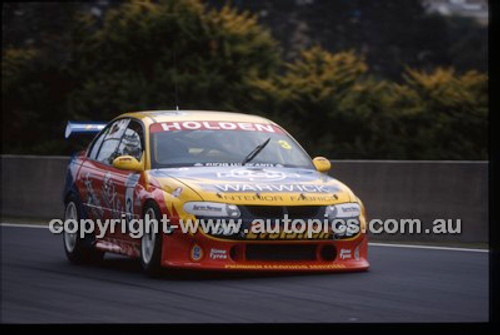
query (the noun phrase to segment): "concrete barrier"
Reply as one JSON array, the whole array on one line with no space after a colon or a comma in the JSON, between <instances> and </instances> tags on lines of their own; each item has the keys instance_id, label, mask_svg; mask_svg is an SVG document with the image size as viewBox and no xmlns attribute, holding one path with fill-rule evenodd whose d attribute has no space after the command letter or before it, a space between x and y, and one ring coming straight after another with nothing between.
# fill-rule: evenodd
<instances>
[{"instance_id":1,"label":"concrete barrier","mask_svg":"<svg viewBox=\"0 0 500 335\"><path fill-rule=\"evenodd\" d=\"M1 196L0 200L1 204L2 216L13 217L50 218L62 217L63 213L62 195L69 157L59 156L41 156L19 155L1 155Z\"/></svg>"},{"instance_id":2,"label":"concrete barrier","mask_svg":"<svg viewBox=\"0 0 500 335\"><path fill-rule=\"evenodd\" d=\"M338 160L333 162L333 167L330 174L350 187L365 204L369 218L392 219L408 218L421 219L424 228L430 228L434 219L462 219L462 235L431 235L387 234L372 236L378 239L385 240L474 242L483 243L488 241L488 162L428 161L386 161ZM63 212L62 197L66 168L69 158L58 156L31 156L1 155L1 203L2 217L22 217L45 218L61 217Z\"/></svg>"},{"instance_id":3,"label":"concrete barrier","mask_svg":"<svg viewBox=\"0 0 500 335\"><path fill-rule=\"evenodd\" d=\"M461 219L462 227L462 235L427 235L387 234L372 236L379 239L390 240L435 241L488 242L488 162L482 161L405 161L341 160L333 162L330 174L348 185L363 202L367 210L368 218L393 219L409 218L422 220L422 229L431 228L434 219Z\"/></svg>"}]
</instances>

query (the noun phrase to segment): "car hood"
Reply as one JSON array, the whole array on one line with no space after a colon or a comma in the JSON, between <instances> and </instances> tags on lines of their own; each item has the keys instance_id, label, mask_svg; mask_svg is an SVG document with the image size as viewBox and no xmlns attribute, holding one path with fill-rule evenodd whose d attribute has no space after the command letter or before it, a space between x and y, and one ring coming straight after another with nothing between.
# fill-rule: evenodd
<instances>
[{"instance_id":1,"label":"car hood","mask_svg":"<svg viewBox=\"0 0 500 335\"><path fill-rule=\"evenodd\" d=\"M205 201L211 201L241 204L314 205L319 205L355 201L356 198L349 188L339 181L327 175L314 170L308 169L278 167L267 167L263 168L238 166L240 167L191 167L156 169L150 171L150 175L156 179L165 190L172 189L170 183L174 180L193 190Z\"/></svg>"}]
</instances>

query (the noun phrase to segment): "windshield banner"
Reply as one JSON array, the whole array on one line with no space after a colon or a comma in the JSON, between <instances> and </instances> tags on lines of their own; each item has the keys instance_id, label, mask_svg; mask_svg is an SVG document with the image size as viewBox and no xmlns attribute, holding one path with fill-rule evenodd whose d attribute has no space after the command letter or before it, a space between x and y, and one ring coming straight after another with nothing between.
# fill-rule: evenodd
<instances>
[{"instance_id":1,"label":"windshield banner","mask_svg":"<svg viewBox=\"0 0 500 335\"><path fill-rule=\"evenodd\" d=\"M172 122L162 122L151 125L150 131L151 133L193 130L231 130L255 132L276 133L283 133L283 131L278 127L272 124L251 123L245 122L209 121L176 121Z\"/></svg>"}]
</instances>

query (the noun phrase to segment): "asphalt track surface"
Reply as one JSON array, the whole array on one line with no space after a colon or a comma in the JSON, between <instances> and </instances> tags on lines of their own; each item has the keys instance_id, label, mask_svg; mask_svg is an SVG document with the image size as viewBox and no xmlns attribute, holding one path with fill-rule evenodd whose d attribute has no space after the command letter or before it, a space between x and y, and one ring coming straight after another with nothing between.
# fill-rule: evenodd
<instances>
[{"instance_id":1,"label":"asphalt track surface","mask_svg":"<svg viewBox=\"0 0 500 335\"><path fill-rule=\"evenodd\" d=\"M21 228L1 226L1 323L142 323L249 322L478 322L488 321L488 253L475 252L371 246L369 250L370 271L360 273L290 274L267 275L257 274L178 273L167 274L159 279L149 279L142 273L138 261L107 255L103 266L74 266L67 261L64 254L61 237L52 235L47 229Z\"/></svg>"}]
</instances>

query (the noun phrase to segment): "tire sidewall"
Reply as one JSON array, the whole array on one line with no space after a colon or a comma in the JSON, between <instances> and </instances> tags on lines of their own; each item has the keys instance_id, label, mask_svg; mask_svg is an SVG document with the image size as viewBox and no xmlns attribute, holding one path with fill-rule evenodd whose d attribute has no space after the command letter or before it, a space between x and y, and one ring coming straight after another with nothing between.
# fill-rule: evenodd
<instances>
[{"instance_id":1,"label":"tire sidewall","mask_svg":"<svg viewBox=\"0 0 500 335\"><path fill-rule=\"evenodd\" d=\"M143 241L141 237L140 254L140 260L142 267L146 274L153 277L159 274L161 269L161 261L163 241L163 234L161 228L160 220L161 216L161 212L157 204L153 202L149 202L145 205L143 219L145 219L147 211L151 209L154 210L155 218L159 224L158 231L155 236L152 256L150 258L149 262L145 262L143 255L143 250L142 245ZM143 223L146 224L146 222Z\"/></svg>"},{"instance_id":2,"label":"tire sidewall","mask_svg":"<svg viewBox=\"0 0 500 335\"><path fill-rule=\"evenodd\" d=\"M79 233L79 228L76 232L77 235L75 244L73 250L68 250L66 243L66 235L63 231L63 246L67 257L69 261L75 264L94 263L99 263L103 258L104 252L95 249L93 245L94 238L92 234L92 236L85 236L84 238L80 238ZM82 217L81 205L77 198L73 195L71 195L66 203L65 208L65 213L64 218L66 221L66 212L71 203L73 203L75 207L76 211L76 219L77 223Z\"/></svg>"}]
</instances>

